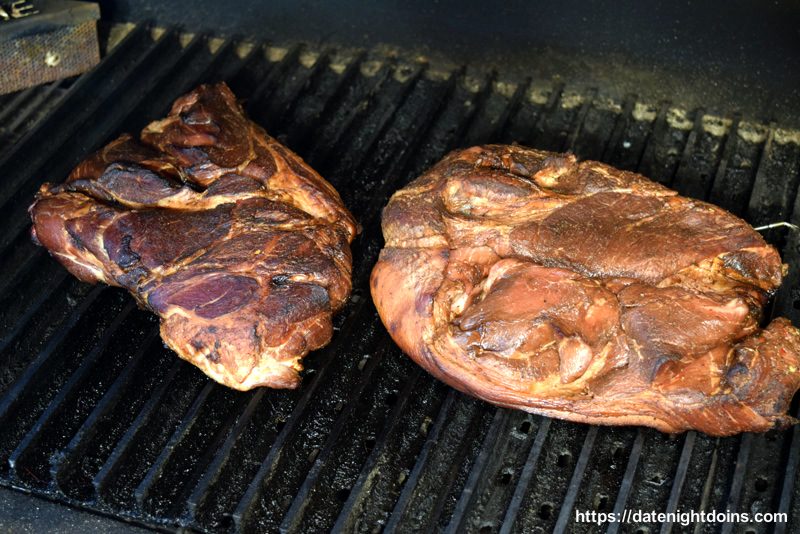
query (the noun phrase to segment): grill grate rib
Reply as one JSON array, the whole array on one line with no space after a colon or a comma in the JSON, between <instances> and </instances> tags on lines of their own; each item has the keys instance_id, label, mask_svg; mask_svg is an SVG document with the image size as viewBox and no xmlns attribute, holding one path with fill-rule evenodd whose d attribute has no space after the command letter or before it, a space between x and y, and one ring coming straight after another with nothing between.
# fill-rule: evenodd
<instances>
[{"instance_id":1,"label":"grill grate rib","mask_svg":"<svg viewBox=\"0 0 800 534\"><path fill-rule=\"evenodd\" d=\"M16 469L18 464L25 460L24 455L34 455L33 448L41 441L48 432L53 432L52 428L57 417L64 417L63 412L65 408L74 408L75 402L68 402L69 397L75 398L76 391L87 377L90 371L94 370L94 365L103 354L115 333L122 327L123 323L134 308L134 304L130 303L117 316L104 334L96 343L90 352L83 359L80 365L70 376L33 425L31 429L21 440L8 459L12 477L23 479ZM41 465L46 462L46 458L41 458L34 464Z\"/></svg>"},{"instance_id":2,"label":"grill grate rib","mask_svg":"<svg viewBox=\"0 0 800 534\"><path fill-rule=\"evenodd\" d=\"M69 479L74 476L81 457L85 456L88 448L97 436L97 429L103 419L109 417L114 409L123 398L125 388L133 379L134 372L141 365L146 351L150 351L158 336L158 330L153 328L143 341L140 349L136 352L86 420L67 446L51 458L51 477L63 495L68 495Z\"/></svg>"},{"instance_id":3,"label":"grill grate rib","mask_svg":"<svg viewBox=\"0 0 800 534\"><path fill-rule=\"evenodd\" d=\"M55 83L2 98L0 136L20 139L0 154L0 223L7 229L0 238L0 425L0 484L20 486L55 499L153 526L208 531L406 531L415 529L460 532L594 531L594 525L574 523L574 510L772 510L790 513L790 523L773 530L790 532L800 515L798 429L718 440L692 432L676 439L650 430L587 427L488 406L448 389L407 361L384 332L369 300L368 277L381 245L380 210L391 194L453 148L487 142L516 142L602 160L625 169L635 169L690 196L706 198L758 224L799 219L800 146L791 132L750 123L737 116L716 120L701 109L684 114L665 101L653 107L630 95L619 103L606 101L599 90L576 92L567 84L545 85L532 77L509 83L500 75L464 68L442 72L423 63L374 52L251 45L227 38L212 48L210 38L136 26L91 73L69 83ZM155 320L134 307L120 290L87 287L71 278L28 239L26 207L42 180L61 180L75 163L122 131L135 131L167 111L172 100L198 83L226 79L257 122L284 141L334 184L365 229L354 243L354 296L337 319L333 344L307 358L308 375L299 391L236 393L214 384L158 344ZM800 319L800 237L777 230L765 236L780 247L791 269L772 311ZM669 524L603 525L609 531L686 531L683 526ZM734 527L700 527L696 532L733 531ZM736 526L764 533L772 527L751 524Z\"/></svg>"},{"instance_id":4,"label":"grill grate rib","mask_svg":"<svg viewBox=\"0 0 800 534\"><path fill-rule=\"evenodd\" d=\"M694 445L696 437L696 432L692 431L687 433L678 463L677 470L675 475L666 509L667 512L675 512L678 510L679 500L688 471L691 457L694 449ZM663 525L661 531L664 534L671 532L673 527L673 521L666 521Z\"/></svg>"},{"instance_id":5,"label":"grill grate rib","mask_svg":"<svg viewBox=\"0 0 800 534\"><path fill-rule=\"evenodd\" d=\"M138 434L143 431L145 426L154 416L155 411L159 405L163 401L181 366L176 362L164 377L162 384L150 397L119 442L93 479L92 484L96 496L101 497L105 493L105 489L111 482L113 473L122 461L129 446Z\"/></svg>"},{"instance_id":6,"label":"grill grate rib","mask_svg":"<svg viewBox=\"0 0 800 534\"><path fill-rule=\"evenodd\" d=\"M613 511L616 514L622 514L628 501L635 474L640 460L644 437L644 433L639 429L636 434L635 440L630 454L617 497ZM607 534L616 534L619 530L621 523L614 523L608 526Z\"/></svg>"}]
</instances>

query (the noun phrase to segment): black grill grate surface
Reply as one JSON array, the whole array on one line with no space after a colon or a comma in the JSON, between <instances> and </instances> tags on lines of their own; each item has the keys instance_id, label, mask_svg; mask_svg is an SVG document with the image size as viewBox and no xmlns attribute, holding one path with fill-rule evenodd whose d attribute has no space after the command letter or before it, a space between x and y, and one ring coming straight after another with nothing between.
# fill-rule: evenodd
<instances>
[{"instance_id":1,"label":"black grill grate surface","mask_svg":"<svg viewBox=\"0 0 800 534\"><path fill-rule=\"evenodd\" d=\"M0 406L0 482L71 504L167 529L264 531L511 532L789 532L800 527L800 485L795 484L800 462L800 428L721 440L694 433L671 437L647 429L589 427L496 408L457 393L429 377L398 351L381 325L368 295L368 275L382 244L379 213L391 193L454 148L484 142L514 142L552 150L568 150L627 169L636 169L691 196L706 198L760 225L785 219L800 224L797 195L800 161L799 135L778 127L675 110L667 102L652 107L631 96L620 102L530 80L510 84L467 68L449 71L376 53L257 46L135 27L94 70L72 83L56 84L0 98L0 135L8 136L0 154ZM365 229L354 245L354 297L337 319L333 343L305 359L308 370L299 390L238 393L215 384L160 345L155 317L136 308L124 291L80 284L29 241L26 209L41 181L62 179L78 161L123 131L135 131L166 112L172 100L203 81L227 80L253 117L331 181ZM595 525L574 523L574 510L621 511L626 508L661 511L687 510L786 511L791 517L787 525ZM793 268L772 309L800 324L800 241L778 229L767 234Z\"/></svg>"}]
</instances>

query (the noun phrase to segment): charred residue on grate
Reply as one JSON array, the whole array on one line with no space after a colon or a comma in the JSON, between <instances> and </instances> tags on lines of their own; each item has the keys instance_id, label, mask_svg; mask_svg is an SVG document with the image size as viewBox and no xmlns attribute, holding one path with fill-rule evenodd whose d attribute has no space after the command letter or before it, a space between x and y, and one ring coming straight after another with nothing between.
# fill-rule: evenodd
<instances>
[{"instance_id":1,"label":"charred residue on grate","mask_svg":"<svg viewBox=\"0 0 800 534\"><path fill-rule=\"evenodd\" d=\"M263 529L403 532L412 529L460 532L592 531L592 526L573 523L574 510L620 511L624 509L788 511L792 518L787 530L798 524L800 489L794 479L800 463L799 430L717 439L694 433L671 437L648 429L589 427L496 408L457 393L425 374L401 354L384 331L369 298L368 275L381 247L380 210L391 194L453 148L484 142L513 142L577 154L641 172L688 195L712 201L758 224L800 218L797 195L800 150L796 133L702 110L682 111L669 102L644 103L632 95L616 103L597 91L580 91L530 78L507 81L499 73L441 67L373 51L254 44L136 26L95 70L76 80L2 97L0 134L15 144L0 153L0 222L6 230L0 238L0 423L0 480L68 503L154 525L212 531ZM135 308L123 291L81 285L28 240L26 207L41 181L62 179L79 160L123 131L134 131L166 112L172 100L201 82L226 79L254 119L291 147L334 184L364 229L354 244L354 296L337 319L333 343L305 359L307 370L299 390L234 392L213 383L159 344L156 319ZM800 319L800 236L779 230L766 233L792 267L774 303L774 313ZM684 532L682 525L628 525L618 531ZM759 533L767 527L745 525Z\"/></svg>"}]
</instances>

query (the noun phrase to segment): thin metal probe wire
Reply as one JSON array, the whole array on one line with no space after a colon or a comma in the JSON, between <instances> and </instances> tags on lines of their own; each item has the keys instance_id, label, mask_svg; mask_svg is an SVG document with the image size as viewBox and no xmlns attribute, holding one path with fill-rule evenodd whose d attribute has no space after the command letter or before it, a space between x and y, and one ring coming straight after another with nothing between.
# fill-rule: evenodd
<instances>
[{"instance_id":1,"label":"thin metal probe wire","mask_svg":"<svg viewBox=\"0 0 800 534\"><path fill-rule=\"evenodd\" d=\"M791 223L785 222L779 222L770 224L762 226L756 227L753 230L760 231L781 227L785 227L793 231L800 231L800 226Z\"/></svg>"}]
</instances>

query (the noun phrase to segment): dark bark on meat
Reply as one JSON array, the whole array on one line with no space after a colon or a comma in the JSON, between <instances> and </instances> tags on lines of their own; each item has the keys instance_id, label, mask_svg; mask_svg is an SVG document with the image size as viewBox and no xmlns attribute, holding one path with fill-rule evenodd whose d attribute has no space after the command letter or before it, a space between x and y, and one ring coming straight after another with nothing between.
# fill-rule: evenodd
<instances>
[{"instance_id":1,"label":"dark bark on meat","mask_svg":"<svg viewBox=\"0 0 800 534\"><path fill-rule=\"evenodd\" d=\"M416 362L447 384L493 403L565 419L600 424L638 424L674 433L692 428L715 436L767 429L795 422L785 413L800 383L800 333L787 319L776 319L760 330L763 305L781 283L784 269L777 251L746 223L716 206L685 198L641 176L594 162L577 162L574 157L512 146L483 146L455 152L392 197L383 214L384 249L372 275L371 290L379 312L393 338Z\"/></svg>"},{"instance_id":2,"label":"dark bark on meat","mask_svg":"<svg viewBox=\"0 0 800 534\"><path fill-rule=\"evenodd\" d=\"M333 187L296 156L248 119L225 83L201 87L176 100L168 117L146 126L139 141L125 134L79 165L62 185L44 184L30 209L34 240L42 245L75 276L89 283L101 282L129 289L141 305L161 316L161 336L172 349L220 383L243 391L258 386L292 388L299 385L302 356L328 343L332 334L331 317L343 304L351 291L351 244L357 225Z\"/></svg>"}]
</instances>

